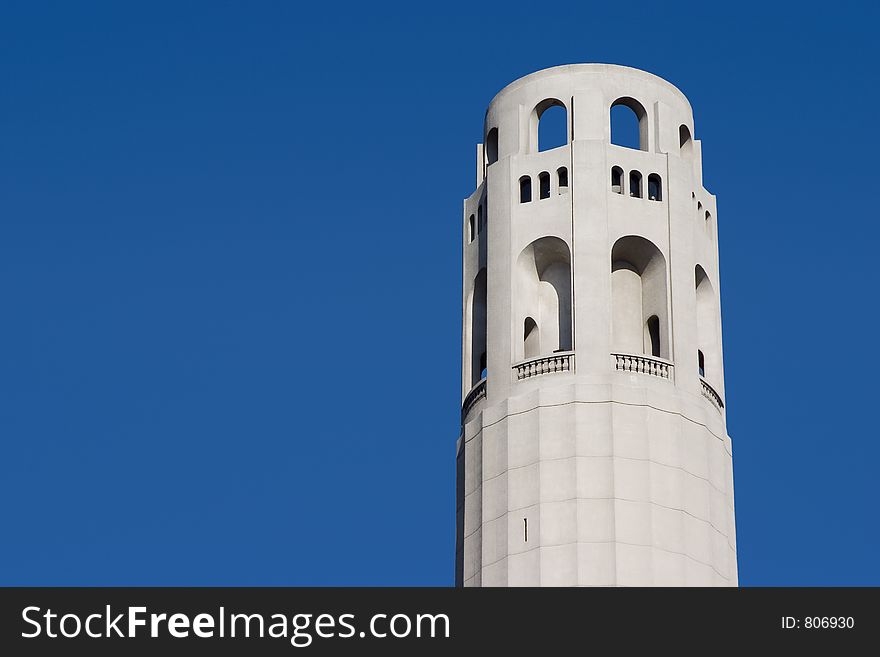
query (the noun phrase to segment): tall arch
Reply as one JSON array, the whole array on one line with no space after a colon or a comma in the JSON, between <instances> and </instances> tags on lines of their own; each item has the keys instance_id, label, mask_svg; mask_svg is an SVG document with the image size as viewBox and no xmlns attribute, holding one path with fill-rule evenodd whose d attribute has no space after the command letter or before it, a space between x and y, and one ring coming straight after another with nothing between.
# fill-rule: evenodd
<instances>
[{"instance_id":1,"label":"tall arch","mask_svg":"<svg viewBox=\"0 0 880 657\"><path fill-rule=\"evenodd\" d=\"M487 360L487 278L486 269L482 268L475 278L470 307L470 339L471 351L470 355L471 373L470 379L472 386L479 382L484 376Z\"/></svg>"},{"instance_id":2,"label":"tall arch","mask_svg":"<svg viewBox=\"0 0 880 657\"><path fill-rule=\"evenodd\" d=\"M708 380L717 382L721 374L720 323L720 315L715 290L703 266L695 265L695 284L698 357L702 356L701 362L702 376Z\"/></svg>"},{"instance_id":3,"label":"tall arch","mask_svg":"<svg viewBox=\"0 0 880 657\"><path fill-rule=\"evenodd\" d=\"M616 145L645 151L649 150L648 145L648 121L647 112L640 102L631 97L620 97L610 105L609 117L611 128L611 143Z\"/></svg>"},{"instance_id":4,"label":"tall arch","mask_svg":"<svg viewBox=\"0 0 880 657\"><path fill-rule=\"evenodd\" d=\"M620 238L613 246L611 256L612 310L612 346L615 352L655 355L669 360L670 355L669 323L666 260L658 248L651 242L641 237L632 235Z\"/></svg>"},{"instance_id":5,"label":"tall arch","mask_svg":"<svg viewBox=\"0 0 880 657\"><path fill-rule=\"evenodd\" d=\"M526 327L526 318L534 322L536 335L527 346L524 333L521 350L517 355L520 359L528 357L526 353L537 355L548 355L557 351L569 351L572 347L572 303L571 258L570 250L566 242L557 237L546 236L532 242L518 255L515 271L517 325Z\"/></svg>"},{"instance_id":6,"label":"tall arch","mask_svg":"<svg viewBox=\"0 0 880 657\"><path fill-rule=\"evenodd\" d=\"M540 152L566 145L569 141L568 134L568 111L564 102L554 98L547 98L536 105L530 116L529 128L530 136L529 142L530 146L530 152Z\"/></svg>"}]
</instances>

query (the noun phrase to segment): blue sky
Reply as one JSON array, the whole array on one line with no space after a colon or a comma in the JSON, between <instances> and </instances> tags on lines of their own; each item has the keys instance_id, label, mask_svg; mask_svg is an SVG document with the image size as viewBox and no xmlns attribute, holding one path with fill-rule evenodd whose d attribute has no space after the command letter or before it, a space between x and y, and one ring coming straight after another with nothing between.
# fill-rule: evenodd
<instances>
[{"instance_id":1,"label":"blue sky","mask_svg":"<svg viewBox=\"0 0 880 657\"><path fill-rule=\"evenodd\" d=\"M459 414L460 207L473 187L473 155L487 102L505 84L529 72L561 63L599 61L641 67L668 79L689 95L703 148L705 185L718 196L728 418L734 449L741 584L879 584L877 377L878 277L874 254L880 235L876 203L877 9L875 4L715 3L571 3L554 9L542 3L86 3L4 2L0 21L0 584L447 585L453 580L454 450Z\"/></svg>"}]
</instances>

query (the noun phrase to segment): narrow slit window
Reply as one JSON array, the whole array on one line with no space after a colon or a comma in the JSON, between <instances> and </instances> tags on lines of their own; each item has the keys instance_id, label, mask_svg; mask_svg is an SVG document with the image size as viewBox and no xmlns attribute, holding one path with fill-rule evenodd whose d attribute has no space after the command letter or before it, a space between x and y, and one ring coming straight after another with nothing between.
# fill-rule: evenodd
<instances>
[{"instance_id":1,"label":"narrow slit window","mask_svg":"<svg viewBox=\"0 0 880 657\"><path fill-rule=\"evenodd\" d=\"M612 193L623 194L623 171L620 167L614 166L611 171L611 183Z\"/></svg>"},{"instance_id":2,"label":"narrow slit window","mask_svg":"<svg viewBox=\"0 0 880 657\"><path fill-rule=\"evenodd\" d=\"M629 180L630 192L630 196L636 198L642 198L642 176L640 172L634 170L630 172Z\"/></svg>"},{"instance_id":3,"label":"narrow slit window","mask_svg":"<svg viewBox=\"0 0 880 657\"><path fill-rule=\"evenodd\" d=\"M651 174L648 178L648 199L654 201L662 201L662 185L660 176L657 174Z\"/></svg>"},{"instance_id":4,"label":"narrow slit window","mask_svg":"<svg viewBox=\"0 0 880 657\"><path fill-rule=\"evenodd\" d=\"M698 372L701 377L705 377L705 360L703 352L700 350L698 350Z\"/></svg>"},{"instance_id":5,"label":"narrow slit window","mask_svg":"<svg viewBox=\"0 0 880 657\"><path fill-rule=\"evenodd\" d=\"M532 201L531 182L531 178L528 176L524 176L520 178L520 203L526 203Z\"/></svg>"},{"instance_id":6,"label":"narrow slit window","mask_svg":"<svg viewBox=\"0 0 880 657\"><path fill-rule=\"evenodd\" d=\"M550 197L550 186L551 188L550 174L547 172L543 172L539 174L539 199L545 199Z\"/></svg>"},{"instance_id":7,"label":"narrow slit window","mask_svg":"<svg viewBox=\"0 0 880 657\"><path fill-rule=\"evenodd\" d=\"M660 357L660 329L659 318L655 315L649 318L646 325L648 342L646 351L649 351L650 355L656 357Z\"/></svg>"},{"instance_id":8,"label":"narrow slit window","mask_svg":"<svg viewBox=\"0 0 880 657\"><path fill-rule=\"evenodd\" d=\"M469 242L473 242L475 235L475 215L471 214L468 221L468 238Z\"/></svg>"},{"instance_id":9,"label":"narrow slit window","mask_svg":"<svg viewBox=\"0 0 880 657\"><path fill-rule=\"evenodd\" d=\"M523 518L523 528L524 542L528 542L528 523L527 518Z\"/></svg>"},{"instance_id":10,"label":"narrow slit window","mask_svg":"<svg viewBox=\"0 0 880 657\"><path fill-rule=\"evenodd\" d=\"M568 171L566 167L560 167L557 172L558 194L563 194L567 192L569 187L568 176Z\"/></svg>"},{"instance_id":11,"label":"narrow slit window","mask_svg":"<svg viewBox=\"0 0 880 657\"><path fill-rule=\"evenodd\" d=\"M484 224L483 209L481 204L477 210L477 233L480 234L483 230Z\"/></svg>"}]
</instances>

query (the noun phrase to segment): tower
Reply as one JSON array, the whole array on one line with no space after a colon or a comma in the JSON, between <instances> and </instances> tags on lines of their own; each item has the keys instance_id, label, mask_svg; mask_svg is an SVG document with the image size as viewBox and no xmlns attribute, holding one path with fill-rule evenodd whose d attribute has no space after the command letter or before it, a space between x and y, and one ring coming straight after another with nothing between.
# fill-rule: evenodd
<instances>
[{"instance_id":1,"label":"tower","mask_svg":"<svg viewBox=\"0 0 880 657\"><path fill-rule=\"evenodd\" d=\"M617 65L575 64L535 72L510 84L494 97L485 116L484 144L477 146L477 189L464 201L463 262L462 431L457 443L457 586L737 585L731 442L726 430L721 335L716 200L702 185L701 142L695 139L691 106L679 89L653 74ZM639 149L611 144L611 111L619 105L629 109L638 123ZM543 151L539 142L541 120L550 108L566 112L566 144Z\"/></svg>"}]
</instances>

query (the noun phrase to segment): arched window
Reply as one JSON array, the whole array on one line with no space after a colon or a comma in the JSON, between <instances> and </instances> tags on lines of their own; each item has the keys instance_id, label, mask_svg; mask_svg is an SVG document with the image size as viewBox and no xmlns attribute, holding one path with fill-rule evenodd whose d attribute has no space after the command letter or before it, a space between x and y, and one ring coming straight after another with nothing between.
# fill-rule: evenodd
<instances>
[{"instance_id":1,"label":"arched window","mask_svg":"<svg viewBox=\"0 0 880 657\"><path fill-rule=\"evenodd\" d=\"M540 337L538 327L534 319L530 317L526 317L524 324L523 345L524 343L524 358L533 358L540 355Z\"/></svg>"},{"instance_id":2,"label":"arched window","mask_svg":"<svg viewBox=\"0 0 880 657\"><path fill-rule=\"evenodd\" d=\"M468 221L468 239L469 243L473 241L476 235L475 216L471 214Z\"/></svg>"},{"instance_id":3,"label":"arched window","mask_svg":"<svg viewBox=\"0 0 880 657\"><path fill-rule=\"evenodd\" d=\"M705 214L705 220L708 221L711 219L711 215L709 211L706 211Z\"/></svg>"},{"instance_id":4,"label":"arched window","mask_svg":"<svg viewBox=\"0 0 880 657\"><path fill-rule=\"evenodd\" d=\"M679 129L680 145L680 151L682 155L689 156L692 154L693 144L691 134L689 129L686 125L682 124Z\"/></svg>"},{"instance_id":5,"label":"arched window","mask_svg":"<svg viewBox=\"0 0 880 657\"><path fill-rule=\"evenodd\" d=\"M519 179L520 189L520 203L526 203L532 200L531 184L531 180L530 176L524 176Z\"/></svg>"},{"instance_id":6,"label":"arched window","mask_svg":"<svg viewBox=\"0 0 880 657\"><path fill-rule=\"evenodd\" d=\"M660 357L660 324L659 319L656 315L652 315L646 322L646 330L644 350L651 355L656 357Z\"/></svg>"},{"instance_id":7,"label":"arched window","mask_svg":"<svg viewBox=\"0 0 880 657\"><path fill-rule=\"evenodd\" d=\"M560 167L557 171L557 178L558 184L557 186L558 194L562 194L567 193L569 185L568 180L568 171L566 167Z\"/></svg>"},{"instance_id":8,"label":"arched window","mask_svg":"<svg viewBox=\"0 0 880 657\"><path fill-rule=\"evenodd\" d=\"M492 128L488 133L486 139L486 153L487 165L490 165L496 162L498 158L498 128Z\"/></svg>"},{"instance_id":9,"label":"arched window","mask_svg":"<svg viewBox=\"0 0 880 657\"><path fill-rule=\"evenodd\" d=\"M545 199L550 197L550 186L551 188L550 174L547 172L541 172L539 175L539 199Z\"/></svg>"},{"instance_id":10,"label":"arched window","mask_svg":"<svg viewBox=\"0 0 880 657\"><path fill-rule=\"evenodd\" d=\"M648 151L648 126L647 113L642 104L631 97L622 97L612 103L610 110L611 134L611 143L619 146Z\"/></svg>"},{"instance_id":11,"label":"arched window","mask_svg":"<svg viewBox=\"0 0 880 657\"><path fill-rule=\"evenodd\" d=\"M563 102L554 98L547 98L536 105L529 118L529 136L528 149L531 153L549 150L565 145L569 142L567 109Z\"/></svg>"},{"instance_id":12,"label":"arched window","mask_svg":"<svg viewBox=\"0 0 880 657\"><path fill-rule=\"evenodd\" d=\"M705 377L705 360L703 352L700 350L698 350L698 372L700 377Z\"/></svg>"},{"instance_id":13,"label":"arched window","mask_svg":"<svg viewBox=\"0 0 880 657\"><path fill-rule=\"evenodd\" d=\"M623 171L620 167L616 166L611 169L611 184L612 192L619 194L623 194Z\"/></svg>"},{"instance_id":14,"label":"arched window","mask_svg":"<svg viewBox=\"0 0 880 657\"><path fill-rule=\"evenodd\" d=\"M658 174L650 174L648 178L648 199L654 201L662 201L662 188L661 179Z\"/></svg>"},{"instance_id":15,"label":"arched window","mask_svg":"<svg viewBox=\"0 0 880 657\"><path fill-rule=\"evenodd\" d=\"M538 104L533 113L536 134L533 143L537 143L537 151L542 152L566 145L568 141L568 120L566 107L562 102L556 99L547 99Z\"/></svg>"},{"instance_id":16,"label":"arched window","mask_svg":"<svg viewBox=\"0 0 880 657\"><path fill-rule=\"evenodd\" d=\"M642 176L640 172L634 170L630 172L629 181L629 192L631 197L642 198Z\"/></svg>"},{"instance_id":17,"label":"arched window","mask_svg":"<svg viewBox=\"0 0 880 657\"><path fill-rule=\"evenodd\" d=\"M669 359L669 324L666 261L659 249L651 242L640 236L630 235L618 239L613 246L611 256L612 348L617 353L638 354L642 353Z\"/></svg>"}]
</instances>

